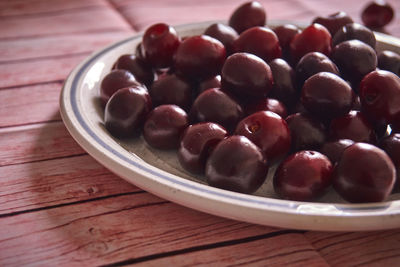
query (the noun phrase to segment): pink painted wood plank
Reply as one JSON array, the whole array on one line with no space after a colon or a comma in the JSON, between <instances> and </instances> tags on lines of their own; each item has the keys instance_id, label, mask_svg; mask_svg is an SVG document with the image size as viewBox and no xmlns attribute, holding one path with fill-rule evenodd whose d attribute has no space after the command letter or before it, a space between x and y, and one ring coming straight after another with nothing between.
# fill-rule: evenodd
<instances>
[{"instance_id":1,"label":"pink painted wood plank","mask_svg":"<svg viewBox=\"0 0 400 267\"><path fill-rule=\"evenodd\" d=\"M117 31L106 32L84 33L70 34L19 39L9 40L4 40L0 41L0 64L3 64L8 61L33 59L43 57L47 57L67 55L91 52L128 37L134 34L129 30L119 30Z\"/></svg>"},{"instance_id":2,"label":"pink painted wood plank","mask_svg":"<svg viewBox=\"0 0 400 267\"><path fill-rule=\"evenodd\" d=\"M5 0L0 2L0 16L31 15L40 15L41 13L54 12L61 12L69 11L72 9L82 8L103 6L107 6L107 2L100 0L67 0L69 1L61 0L51 0L51 4L48 0L28 0L30 1L22 0Z\"/></svg>"},{"instance_id":3,"label":"pink painted wood plank","mask_svg":"<svg viewBox=\"0 0 400 267\"><path fill-rule=\"evenodd\" d=\"M45 35L66 34L83 32L104 31L109 31L115 29L123 30L132 29L127 22L113 9L106 7L105 8L97 7L96 8L86 9L79 9L74 12L30 17L26 16L18 17L1 17L0 38L15 38L41 36Z\"/></svg>"},{"instance_id":4,"label":"pink painted wood plank","mask_svg":"<svg viewBox=\"0 0 400 267\"><path fill-rule=\"evenodd\" d=\"M59 106L58 101L62 85L61 81L53 83L36 85L17 88L5 89L0 90L0 127L40 122L59 120L61 119L59 112ZM66 73L77 63L75 62L66 67L65 72ZM65 74L59 74L56 78L61 79L65 78ZM32 68L30 72L35 72ZM47 76L44 72L42 76ZM38 77L32 77L33 80ZM76 59L74 60L78 61L81 59ZM9 85L12 85L10 80Z\"/></svg>"},{"instance_id":5,"label":"pink painted wood plank","mask_svg":"<svg viewBox=\"0 0 400 267\"><path fill-rule=\"evenodd\" d=\"M144 262L143 265L148 266L186 266L190 265L201 266L281 266L329 266L325 261L305 238L302 234L294 234L287 234L260 240L232 245L232 246L210 249L187 253Z\"/></svg>"},{"instance_id":6,"label":"pink painted wood plank","mask_svg":"<svg viewBox=\"0 0 400 267\"><path fill-rule=\"evenodd\" d=\"M393 230L389 231L364 232L350 233L307 232L305 235L311 243L319 252L324 259L332 266L398 266L400 261L400 230Z\"/></svg>"},{"instance_id":7,"label":"pink painted wood plank","mask_svg":"<svg viewBox=\"0 0 400 267\"><path fill-rule=\"evenodd\" d=\"M0 214L6 214L21 211L80 201L110 195L138 191L142 191L111 173L88 155L64 158L21 164L0 167ZM3 223L11 220L3 219ZM5 236L0 233L0 238Z\"/></svg>"},{"instance_id":8,"label":"pink painted wood plank","mask_svg":"<svg viewBox=\"0 0 400 267\"><path fill-rule=\"evenodd\" d=\"M1 128L0 131L0 166L3 166L11 164L19 164L27 162L56 158L81 154L85 153L83 149L76 143L70 135L62 122L54 122L52 123L42 123L24 126Z\"/></svg>"},{"instance_id":9,"label":"pink painted wood plank","mask_svg":"<svg viewBox=\"0 0 400 267\"><path fill-rule=\"evenodd\" d=\"M271 233L277 231L277 229L232 221L209 215L185 208L162 200L147 193L136 194L105 199L51 209L4 218L0 218L0 265L6 266L15 265L64 265L73 266L109 264L115 262L158 254L171 252L191 247L201 246ZM281 242L279 236L271 242L261 242L265 247L263 253L280 254L280 251L310 251L310 246L305 242L298 241L301 235L294 238L284 237ZM238 248L232 247L232 255L239 254ZM213 255L217 258L218 254Z\"/></svg>"}]
</instances>

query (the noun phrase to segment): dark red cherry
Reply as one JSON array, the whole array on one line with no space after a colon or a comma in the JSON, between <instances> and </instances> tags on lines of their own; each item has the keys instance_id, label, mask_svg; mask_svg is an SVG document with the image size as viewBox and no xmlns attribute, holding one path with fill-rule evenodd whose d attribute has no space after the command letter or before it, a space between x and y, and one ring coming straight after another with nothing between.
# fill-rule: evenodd
<instances>
[{"instance_id":1,"label":"dark red cherry","mask_svg":"<svg viewBox=\"0 0 400 267\"><path fill-rule=\"evenodd\" d=\"M332 176L332 164L326 156L316 151L300 151L290 156L281 163L274 175L273 183L275 192L283 198L299 201L310 201L322 195L331 184Z\"/></svg>"},{"instance_id":2,"label":"dark red cherry","mask_svg":"<svg viewBox=\"0 0 400 267\"><path fill-rule=\"evenodd\" d=\"M218 75L211 78L202 81L198 84L197 91L199 95L201 93L208 89L213 88L220 88L221 86L221 77L222 76Z\"/></svg>"},{"instance_id":3,"label":"dark red cherry","mask_svg":"<svg viewBox=\"0 0 400 267\"><path fill-rule=\"evenodd\" d=\"M379 69L384 70L390 71L397 75L398 76L400 76L400 55L397 53L391 51L385 50L378 54L378 65Z\"/></svg>"},{"instance_id":4,"label":"dark red cherry","mask_svg":"<svg viewBox=\"0 0 400 267\"><path fill-rule=\"evenodd\" d=\"M351 40L340 43L334 47L331 58L338 67L340 71L343 78L357 84L365 75L372 71L376 69L377 63L377 57L374 49L368 45L358 40Z\"/></svg>"},{"instance_id":5,"label":"dark red cherry","mask_svg":"<svg viewBox=\"0 0 400 267\"><path fill-rule=\"evenodd\" d=\"M386 152L391 159L396 169L397 177L397 183L399 183L400 181L399 179L400 175L400 133L395 133L382 139L380 143L380 147Z\"/></svg>"},{"instance_id":6,"label":"dark red cherry","mask_svg":"<svg viewBox=\"0 0 400 267\"><path fill-rule=\"evenodd\" d=\"M298 88L301 89L305 81L311 76L320 72L328 72L333 73L337 75L340 75L339 71L336 65L325 55L319 52L310 52L303 56L300 60L296 66L295 70L296 76L296 83Z\"/></svg>"},{"instance_id":7,"label":"dark red cherry","mask_svg":"<svg viewBox=\"0 0 400 267\"><path fill-rule=\"evenodd\" d=\"M148 64L146 61L145 51L144 50L142 42L141 42L136 46L135 51L135 56Z\"/></svg>"},{"instance_id":8,"label":"dark red cherry","mask_svg":"<svg viewBox=\"0 0 400 267\"><path fill-rule=\"evenodd\" d=\"M283 158L288 152L290 150L291 140L289 129L285 120L275 113L268 111L259 111L245 118L239 122L235 130L235 134L245 136L260 148L269 162L274 162Z\"/></svg>"},{"instance_id":9,"label":"dark red cherry","mask_svg":"<svg viewBox=\"0 0 400 267\"><path fill-rule=\"evenodd\" d=\"M206 35L197 36L189 37L181 43L176 53L175 64L176 71L181 75L189 79L198 81L210 78L220 73L226 57L226 51L224 45L216 39Z\"/></svg>"},{"instance_id":10,"label":"dark red cherry","mask_svg":"<svg viewBox=\"0 0 400 267\"><path fill-rule=\"evenodd\" d=\"M184 169L192 173L196 174L200 174L204 172L205 166L206 161L214 148L219 142L228 136L227 131L221 126L215 123L207 122L199 123L187 127L183 134L180 144L178 152L178 158L181 165Z\"/></svg>"},{"instance_id":11,"label":"dark red cherry","mask_svg":"<svg viewBox=\"0 0 400 267\"><path fill-rule=\"evenodd\" d=\"M363 113L356 111L352 110L347 114L341 117L336 118L331 121L329 132L330 138L335 139L349 139L355 142L376 143L377 139L374 129Z\"/></svg>"},{"instance_id":12,"label":"dark red cherry","mask_svg":"<svg viewBox=\"0 0 400 267\"><path fill-rule=\"evenodd\" d=\"M366 75L360 83L360 98L363 112L373 121L384 124L389 124L393 123L399 125L400 119L400 78L392 72L381 70L377 71L374 71Z\"/></svg>"},{"instance_id":13,"label":"dark red cherry","mask_svg":"<svg viewBox=\"0 0 400 267\"><path fill-rule=\"evenodd\" d=\"M245 3L237 8L232 14L229 19L229 25L236 30L239 34L244 31L252 27L259 26L264 26L266 22L266 13L264 7L260 3L255 1Z\"/></svg>"},{"instance_id":14,"label":"dark red cherry","mask_svg":"<svg viewBox=\"0 0 400 267\"><path fill-rule=\"evenodd\" d=\"M234 43L234 48L235 52L245 52L253 54L261 58L265 61L268 62L273 59L281 57L281 49L278 38L274 32L270 29L265 27L253 27L241 33Z\"/></svg>"},{"instance_id":15,"label":"dark red cherry","mask_svg":"<svg viewBox=\"0 0 400 267\"><path fill-rule=\"evenodd\" d=\"M192 103L192 86L187 82L174 74L165 74L160 76L158 80L155 81L149 89L150 96L152 97L153 104L156 106L163 104L173 104L177 105L186 110L189 110Z\"/></svg>"},{"instance_id":16,"label":"dark red cherry","mask_svg":"<svg viewBox=\"0 0 400 267\"><path fill-rule=\"evenodd\" d=\"M371 30L364 26L360 24L356 23L352 23L346 25L337 31L332 40L334 46L344 41L355 39L359 40L367 44L373 48L375 48L376 44L376 41L374 33Z\"/></svg>"},{"instance_id":17,"label":"dark red cherry","mask_svg":"<svg viewBox=\"0 0 400 267\"><path fill-rule=\"evenodd\" d=\"M318 150L325 142L327 138L326 129L324 125L320 122L309 115L301 113L296 113L287 117L286 121L290 130L291 135L292 151L307 150Z\"/></svg>"},{"instance_id":18,"label":"dark red cherry","mask_svg":"<svg viewBox=\"0 0 400 267\"><path fill-rule=\"evenodd\" d=\"M268 164L260 149L247 138L243 136L234 135L219 142L209 157L206 163L205 173L208 184L212 186L232 191L244 193L253 193L262 185L266 178L268 171Z\"/></svg>"},{"instance_id":19,"label":"dark red cherry","mask_svg":"<svg viewBox=\"0 0 400 267\"><path fill-rule=\"evenodd\" d=\"M114 137L130 137L139 134L142 129L143 124L147 115L151 109L151 100L149 95L145 89L138 86L134 86L132 87L124 88L117 91L108 101L105 110L105 115L104 119L106 128Z\"/></svg>"},{"instance_id":20,"label":"dark red cherry","mask_svg":"<svg viewBox=\"0 0 400 267\"><path fill-rule=\"evenodd\" d=\"M164 23L159 23L151 26L147 28L143 36L142 45L145 52L146 61L155 68L163 68L170 67L173 62L173 58L176 51L179 46L180 42L179 38L174 28Z\"/></svg>"},{"instance_id":21,"label":"dark red cherry","mask_svg":"<svg viewBox=\"0 0 400 267\"><path fill-rule=\"evenodd\" d=\"M100 88L100 97L102 101L102 102L105 106L107 102L114 93L119 89L131 86L140 86L140 85L136 80L132 73L126 70L113 70L104 77L101 83Z\"/></svg>"},{"instance_id":22,"label":"dark red cherry","mask_svg":"<svg viewBox=\"0 0 400 267\"><path fill-rule=\"evenodd\" d=\"M146 85L146 86L150 86L154 79L154 74L152 68L148 65L141 59L137 57L134 55L121 55L116 62L116 69L122 69L127 70L132 73L137 81Z\"/></svg>"},{"instance_id":23,"label":"dark red cherry","mask_svg":"<svg viewBox=\"0 0 400 267\"><path fill-rule=\"evenodd\" d=\"M241 96L260 97L264 96L271 90L273 82L272 72L268 64L260 58L254 55L247 53L236 53L227 58L221 72L221 88L227 91Z\"/></svg>"},{"instance_id":24,"label":"dark red cherry","mask_svg":"<svg viewBox=\"0 0 400 267\"><path fill-rule=\"evenodd\" d=\"M242 118L244 113L241 106L231 97L222 91L218 89L213 88L205 91L199 95L195 100L190 111L189 117L192 122L213 122L217 123L221 125L230 131L234 129L236 125Z\"/></svg>"},{"instance_id":25,"label":"dark red cherry","mask_svg":"<svg viewBox=\"0 0 400 267\"><path fill-rule=\"evenodd\" d=\"M302 90L301 100L305 108L310 112L321 118L329 119L345 115L349 112L353 105L355 96L352 89L349 84L337 75L327 72L320 72L307 79L304 84Z\"/></svg>"},{"instance_id":26,"label":"dark red cherry","mask_svg":"<svg viewBox=\"0 0 400 267\"><path fill-rule=\"evenodd\" d=\"M179 107L175 105L162 105L153 109L149 114L144 124L143 131L143 136L146 142L151 146L155 148L162 149L173 149L178 148L180 140L181 135L188 125L188 120L186 112Z\"/></svg>"},{"instance_id":27,"label":"dark red cherry","mask_svg":"<svg viewBox=\"0 0 400 267\"><path fill-rule=\"evenodd\" d=\"M224 45L226 49L227 55L229 55L233 53L233 45L234 41L239 37L238 33L231 27L227 25L225 25L221 23L215 23L211 25L205 30L204 34L212 37L218 40Z\"/></svg>"},{"instance_id":28,"label":"dark red cherry","mask_svg":"<svg viewBox=\"0 0 400 267\"><path fill-rule=\"evenodd\" d=\"M251 102L246 106L246 114L250 115L256 112L261 111L269 111L273 112L277 114L282 118L284 119L287 117L288 113L286 108L284 104L278 100L271 98L262 98L262 99Z\"/></svg>"},{"instance_id":29,"label":"dark red cherry","mask_svg":"<svg viewBox=\"0 0 400 267\"><path fill-rule=\"evenodd\" d=\"M343 152L346 148L355 143L355 142L349 139L341 139L337 140L324 143L320 150L320 152L328 157L332 164L336 164L340 159Z\"/></svg>"},{"instance_id":30,"label":"dark red cherry","mask_svg":"<svg viewBox=\"0 0 400 267\"><path fill-rule=\"evenodd\" d=\"M269 62L270 67L272 72L274 81L272 89L269 94L270 97L275 98L283 102L286 106L291 106L298 101L298 94L295 85L295 75L294 71L290 65L284 60L279 58L280 59L275 59Z\"/></svg>"},{"instance_id":31,"label":"dark red cherry","mask_svg":"<svg viewBox=\"0 0 400 267\"><path fill-rule=\"evenodd\" d=\"M380 28L386 25L393 19L394 15L394 11L391 5L388 3L382 0L379 0L371 2L364 8L361 15L361 18L363 22L367 27L376 28Z\"/></svg>"},{"instance_id":32,"label":"dark red cherry","mask_svg":"<svg viewBox=\"0 0 400 267\"><path fill-rule=\"evenodd\" d=\"M332 36L334 36L337 31L347 24L352 23L353 23L353 21L351 17L344 12L340 11L332 14L325 17L318 17L314 19L312 23L317 23L322 25L326 27Z\"/></svg>"},{"instance_id":33,"label":"dark red cherry","mask_svg":"<svg viewBox=\"0 0 400 267\"><path fill-rule=\"evenodd\" d=\"M340 160L336 166L333 177L333 185L336 191L347 201L356 203L373 202L377 202L384 201L391 192L395 181L395 168L389 156L382 150L372 145L364 143L355 143L344 150Z\"/></svg>"},{"instance_id":34,"label":"dark red cherry","mask_svg":"<svg viewBox=\"0 0 400 267\"><path fill-rule=\"evenodd\" d=\"M306 28L300 33L294 36L290 44L290 51L293 62L298 62L304 55L310 52L320 52L324 54L329 56L331 52L331 40L332 38L328 30L323 26L316 23L311 25Z\"/></svg>"},{"instance_id":35,"label":"dark red cherry","mask_svg":"<svg viewBox=\"0 0 400 267\"><path fill-rule=\"evenodd\" d=\"M279 41L279 43L282 49L288 49L291 41L295 35L301 32L301 30L296 26L292 24L284 24L273 29L273 30L277 36Z\"/></svg>"}]
</instances>

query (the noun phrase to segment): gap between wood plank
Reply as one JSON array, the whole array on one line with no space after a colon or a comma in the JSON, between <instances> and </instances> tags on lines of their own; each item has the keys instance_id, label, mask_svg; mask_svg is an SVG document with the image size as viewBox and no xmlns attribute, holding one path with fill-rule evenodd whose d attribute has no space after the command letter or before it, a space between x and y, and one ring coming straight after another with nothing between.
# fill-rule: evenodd
<instances>
[{"instance_id":1,"label":"gap between wood plank","mask_svg":"<svg viewBox=\"0 0 400 267\"><path fill-rule=\"evenodd\" d=\"M14 89L27 87L41 85L45 85L54 83L56 84L63 85L63 84L65 80L51 80L53 81L48 81L32 83L20 85L16 85L4 87L0 87L0 90Z\"/></svg>"},{"instance_id":2,"label":"gap between wood plank","mask_svg":"<svg viewBox=\"0 0 400 267\"><path fill-rule=\"evenodd\" d=\"M3 129L16 128L22 127L20 128L32 126L38 124L44 124L42 125L49 123L58 123L63 121L60 119L56 119L54 120L38 121L29 123L13 124L15 125L0 126L0 133L1 133Z\"/></svg>"},{"instance_id":3,"label":"gap between wood plank","mask_svg":"<svg viewBox=\"0 0 400 267\"><path fill-rule=\"evenodd\" d=\"M139 32L141 29L138 28L133 25L126 17L126 16L121 13L115 3L112 2L112 0L106 0L107 4L108 2L109 7L113 9L116 13L118 13L121 17L134 31Z\"/></svg>"},{"instance_id":4,"label":"gap between wood plank","mask_svg":"<svg viewBox=\"0 0 400 267\"><path fill-rule=\"evenodd\" d=\"M60 55L45 56L37 57L22 59L10 60L4 61L0 61L0 65L7 64L14 64L24 62L32 62L40 60L53 59L59 59L66 58L71 56L75 56L88 55L91 53L93 53L92 49L91 51L84 51L77 53L72 53Z\"/></svg>"}]
</instances>

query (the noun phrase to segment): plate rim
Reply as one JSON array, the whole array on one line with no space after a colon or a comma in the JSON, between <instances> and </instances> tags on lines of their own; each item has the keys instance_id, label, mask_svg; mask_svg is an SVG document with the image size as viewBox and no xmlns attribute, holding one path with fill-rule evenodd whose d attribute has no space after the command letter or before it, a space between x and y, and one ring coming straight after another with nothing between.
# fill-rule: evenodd
<instances>
[{"instance_id":1,"label":"plate rim","mask_svg":"<svg viewBox=\"0 0 400 267\"><path fill-rule=\"evenodd\" d=\"M99 162L117 175L147 191L178 204L216 215L237 220L266 225L296 229L335 231L350 231L388 229L397 228L400 224L400 200L396 200L379 203L349 204L305 202L276 199L238 193L216 188L196 182L174 175L145 162L137 162L122 151L115 150L113 145L107 144L96 135L79 112L79 84L91 65L103 55L124 44L142 37L142 32L107 46L93 53L79 64L70 74L64 83L60 96L60 111L63 122L72 136L84 150ZM203 27L219 21L206 21L206 22L184 24L173 27L179 31L194 27ZM275 218L256 218L248 217L255 211ZM284 21L272 21L267 25L289 23L298 25L302 23ZM244 214L237 214L227 210L237 207ZM130 165L126 165L111 156L115 156L127 163L134 164L134 168ZM381 212L389 206L393 206L390 212ZM203 203L194 203L193 199L205 202ZM189 197L195 197L188 202L184 200ZM216 207L210 208L208 204L216 204ZM130 177L133 172L138 176L134 178ZM294 221L282 222L286 218ZM157 175L157 180L151 175ZM382 224L383 219L387 224ZM299 207L304 209L299 211Z\"/></svg>"}]
</instances>

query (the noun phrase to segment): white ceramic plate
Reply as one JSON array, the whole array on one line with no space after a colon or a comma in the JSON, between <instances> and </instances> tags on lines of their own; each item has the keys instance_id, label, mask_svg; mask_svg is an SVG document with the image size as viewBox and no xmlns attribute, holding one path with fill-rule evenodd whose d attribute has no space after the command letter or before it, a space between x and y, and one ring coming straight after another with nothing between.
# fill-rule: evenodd
<instances>
[{"instance_id":1,"label":"white ceramic plate","mask_svg":"<svg viewBox=\"0 0 400 267\"><path fill-rule=\"evenodd\" d=\"M278 199L274 194L271 183L272 177L268 177L266 183L253 195L247 195L214 188L206 185L201 177L194 177L185 172L179 165L175 152L158 151L151 148L140 138L130 140L122 142L111 137L103 127L103 112L98 104L99 84L102 79L110 70L112 65L121 54L133 53L136 46L141 40L141 34L135 36L116 43L101 50L92 55L75 68L65 82L60 99L60 107L63 120L67 128L73 137L89 154L106 167L126 180L145 190L161 197L188 207L216 215L247 222L285 228L338 231L357 231L395 228L400 226L400 195L392 195L390 200L384 203L358 204L346 204L332 191L317 203L291 201ZM188 36L202 33L205 28L213 22L176 26L179 36ZM400 40L386 35L377 34L378 44L379 49L385 48L400 52ZM269 22L269 26L276 26L287 22Z\"/></svg>"}]
</instances>

